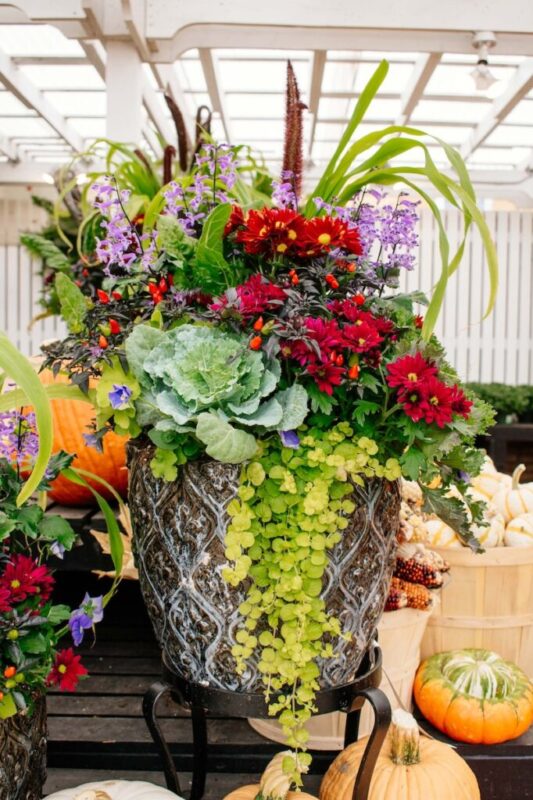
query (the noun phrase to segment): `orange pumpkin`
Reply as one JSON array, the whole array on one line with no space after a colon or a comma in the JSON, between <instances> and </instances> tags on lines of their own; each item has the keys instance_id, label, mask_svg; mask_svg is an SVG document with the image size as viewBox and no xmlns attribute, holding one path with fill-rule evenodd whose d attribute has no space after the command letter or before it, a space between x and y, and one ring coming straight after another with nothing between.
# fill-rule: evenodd
<instances>
[{"instance_id":1,"label":"orange pumpkin","mask_svg":"<svg viewBox=\"0 0 533 800\"><path fill-rule=\"evenodd\" d=\"M412 715L398 708L393 714L391 727L377 760L371 780L368 800L480 800L480 792L474 773L462 758L449 746L441 742L420 737L417 724ZM352 800L356 776L362 761L368 741L367 737L345 748L333 762L323 778L319 794L320 800Z\"/></svg>"},{"instance_id":2,"label":"orange pumpkin","mask_svg":"<svg viewBox=\"0 0 533 800\"><path fill-rule=\"evenodd\" d=\"M54 437L53 452L63 450L69 453L77 453L72 466L94 473L106 481L124 497L127 491L128 479L125 448L126 437L119 436L111 432L105 436L103 443L103 454L86 444L83 435L88 429L94 417L94 410L91 404L80 401L62 400L56 399L51 401L54 427ZM83 486L79 486L61 476L53 482L49 495L51 500L67 506L81 506L94 504L94 498L91 492ZM41 381L47 385L54 382L69 383L65 376L54 377L51 371L46 370L40 373ZM98 483L89 481L104 497L109 497L109 493Z\"/></svg>"},{"instance_id":3,"label":"orange pumpkin","mask_svg":"<svg viewBox=\"0 0 533 800\"><path fill-rule=\"evenodd\" d=\"M414 688L414 697L421 712L434 726L455 740L476 744L495 744L519 737L533 722L533 685L527 676L515 665L504 660L494 652L480 649L466 649L437 653L422 663L417 673Z\"/></svg>"}]
</instances>

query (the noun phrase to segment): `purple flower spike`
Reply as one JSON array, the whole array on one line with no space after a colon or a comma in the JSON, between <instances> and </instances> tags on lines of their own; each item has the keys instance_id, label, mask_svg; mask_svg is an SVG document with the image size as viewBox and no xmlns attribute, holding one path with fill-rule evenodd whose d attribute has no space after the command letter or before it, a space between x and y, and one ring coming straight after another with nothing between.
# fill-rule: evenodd
<instances>
[{"instance_id":1,"label":"purple flower spike","mask_svg":"<svg viewBox=\"0 0 533 800\"><path fill-rule=\"evenodd\" d=\"M79 646L83 640L85 630L91 629L94 625L103 619L103 596L92 598L87 592L80 607L72 612L68 624L75 646Z\"/></svg>"},{"instance_id":2,"label":"purple flower spike","mask_svg":"<svg viewBox=\"0 0 533 800\"><path fill-rule=\"evenodd\" d=\"M108 396L112 407L115 410L123 410L127 408L133 391L126 385L113 384L113 390L109 392Z\"/></svg>"},{"instance_id":3,"label":"purple flower spike","mask_svg":"<svg viewBox=\"0 0 533 800\"><path fill-rule=\"evenodd\" d=\"M280 436L283 446L289 448L296 449L300 446L300 441L297 432L294 430L289 430L285 431L281 431Z\"/></svg>"}]
</instances>

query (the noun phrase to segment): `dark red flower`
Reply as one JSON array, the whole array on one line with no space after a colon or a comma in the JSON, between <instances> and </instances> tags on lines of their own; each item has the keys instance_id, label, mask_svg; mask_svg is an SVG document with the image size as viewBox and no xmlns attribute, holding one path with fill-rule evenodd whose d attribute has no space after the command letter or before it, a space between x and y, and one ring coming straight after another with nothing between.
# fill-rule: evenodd
<instances>
[{"instance_id":1,"label":"dark red flower","mask_svg":"<svg viewBox=\"0 0 533 800\"><path fill-rule=\"evenodd\" d=\"M316 217L306 221L304 236L299 249L300 255L312 256L340 248L357 255L363 253L359 234L356 228L348 226L345 222L338 218L327 216L325 217Z\"/></svg>"},{"instance_id":2,"label":"dark red flower","mask_svg":"<svg viewBox=\"0 0 533 800\"><path fill-rule=\"evenodd\" d=\"M333 393L333 387L341 384L346 368L337 366L331 362L324 362L320 363L312 363L307 366L307 373L312 376L316 384L321 391L331 396Z\"/></svg>"},{"instance_id":3,"label":"dark red flower","mask_svg":"<svg viewBox=\"0 0 533 800\"><path fill-rule=\"evenodd\" d=\"M0 613L8 613L12 610L11 599L11 592L4 586L0 586Z\"/></svg>"},{"instance_id":4,"label":"dark red flower","mask_svg":"<svg viewBox=\"0 0 533 800\"><path fill-rule=\"evenodd\" d=\"M243 226L245 221L243 211L241 207L237 205L233 205L229 218L224 230L224 236L227 236L231 233L238 228Z\"/></svg>"},{"instance_id":5,"label":"dark red flower","mask_svg":"<svg viewBox=\"0 0 533 800\"><path fill-rule=\"evenodd\" d=\"M396 387L410 392L413 387L417 387L420 383L428 378L437 374L437 368L428 362L418 351L414 356L408 355L401 357L394 362L387 365L387 382L390 387Z\"/></svg>"},{"instance_id":6,"label":"dark red flower","mask_svg":"<svg viewBox=\"0 0 533 800\"><path fill-rule=\"evenodd\" d=\"M269 310L273 310L280 307L282 303L286 300L287 295L284 289L269 281L264 278L259 274L254 274L245 283L237 287L236 291L239 299L239 309L244 316L249 316L259 314Z\"/></svg>"},{"instance_id":7,"label":"dark red flower","mask_svg":"<svg viewBox=\"0 0 533 800\"><path fill-rule=\"evenodd\" d=\"M469 417L473 404L466 396L464 392L455 384L451 389L451 406L454 413L464 417L466 419Z\"/></svg>"},{"instance_id":8,"label":"dark red flower","mask_svg":"<svg viewBox=\"0 0 533 800\"><path fill-rule=\"evenodd\" d=\"M54 583L54 579L45 566L39 566L35 560L23 555L14 555L6 567L4 573L0 579L0 586L9 591L12 605L18 603L30 596L39 595L41 603L46 601L50 597Z\"/></svg>"},{"instance_id":9,"label":"dark red flower","mask_svg":"<svg viewBox=\"0 0 533 800\"><path fill-rule=\"evenodd\" d=\"M48 676L47 681L48 685L58 685L61 690L70 692L75 690L80 678L88 674L87 670L81 663L81 657L74 654L73 648L68 648L57 653L53 667Z\"/></svg>"},{"instance_id":10,"label":"dark red flower","mask_svg":"<svg viewBox=\"0 0 533 800\"><path fill-rule=\"evenodd\" d=\"M384 340L380 334L377 326L366 321L361 321L352 325L346 325L343 329L343 334L346 345L354 352L361 353L365 353L375 348Z\"/></svg>"},{"instance_id":11,"label":"dark red flower","mask_svg":"<svg viewBox=\"0 0 533 800\"><path fill-rule=\"evenodd\" d=\"M452 389L434 376L425 379L422 387L424 396L422 402L423 415L424 421L428 424L435 423L440 428L451 422L453 417L452 402Z\"/></svg>"},{"instance_id":12,"label":"dark red flower","mask_svg":"<svg viewBox=\"0 0 533 800\"><path fill-rule=\"evenodd\" d=\"M423 391L418 385L414 385L411 389L405 389L401 394L399 398L401 402L404 411L413 421L418 422L424 418L424 409L422 405L425 398Z\"/></svg>"},{"instance_id":13,"label":"dark red flower","mask_svg":"<svg viewBox=\"0 0 533 800\"><path fill-rule=\"evenodd\" d=\"M416 315L413 319L414 324L416 328L421 329L423 326L424 322L424 318L420 315Z\"/></svg>"},{"instance_id":14,"label":"dark red flower","mask_svg":"<svg viewBox=\"0 0 533 800\"><path fill-rule=\"evenodd\" d=\"M260 210L251 210L248 214L245 221L245 227L238 231L236 237L237 241L243 243L245 251L250 254L287 255L291 252L295 252L303 237L305 222L304 218L295 211L290 209L265 208Z\"/></svg>"}]
</instances>

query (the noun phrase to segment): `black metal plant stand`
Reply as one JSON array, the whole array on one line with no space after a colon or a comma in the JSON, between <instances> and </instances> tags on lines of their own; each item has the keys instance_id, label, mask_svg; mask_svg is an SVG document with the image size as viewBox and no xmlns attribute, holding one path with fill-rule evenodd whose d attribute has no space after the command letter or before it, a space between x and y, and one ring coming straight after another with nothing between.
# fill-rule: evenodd
<instances>
[{"instance_id":1,"label":"black metal plant stand","mask_svg":"<svg viewBox=\"0 0 533 800\"><path fill-rule=\"evenodd\" d=\"M211 714L219 716L268 718L268 709L262 693L237 693L190 682L169 668L163 657L162 679L154 683L146 693L143 702L143 713L152 737L161 757L168 789L182 796L179 779L172 756L159 724L157 716L157 704L162 696L170 692L172 698L191 711L193 734L193 768L192 787L188 800L201 800L205 791L208 752L207 717ZM336 688L320 691L316 700L319 715L339 710L347 714L345 738L345 747L357 740L360 714L364 701L369 700L374 712L374 725L356 777L352 800L368 800L371 777L391 720L391 707L386 695L378 688L381 681L382 667L381 649L375 644L367 653L353 682Z\"/></svg>"}]
</instances>

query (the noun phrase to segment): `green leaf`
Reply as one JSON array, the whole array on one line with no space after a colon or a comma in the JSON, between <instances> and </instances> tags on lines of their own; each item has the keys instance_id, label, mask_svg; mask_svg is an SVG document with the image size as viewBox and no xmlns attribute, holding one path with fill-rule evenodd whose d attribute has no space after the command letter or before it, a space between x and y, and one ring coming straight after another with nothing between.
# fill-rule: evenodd
<instances>
[{"instance_id":1,"label":"green leaf","mask_svg":"<svg viewBox=\"0 0 533 800\"><path fill-rule=\"evenodd\" d=\"M144 364L149 354L164 337L165 333L157 328L146 325L136 325L126 340L125 347L129 368L132 373L142 385L150 385L144 368Z\"/></svg>"},{"instance_id":2,"label":"green leaf","mask_svg":"<svg viewBox=\"0 0 533 800\"><path fill-rule=\"evenodd\" d=\"M470 547L475 552L482 552L481 546L478 540L471 531L470 527L471 523L468 517L466 507L464 503L456 497L446 497L447 489L430 489L424 486L422 487L424 499L423 511L427 513L436 515L454 530L465 545Z\"/></svg>"},{"instance_id":3,"label":"green leaf","mask_svg":"<svg viewBox=\"0 0 533 800\"><path fill-rule=\"evenodd\" d=\"M196 257L198 265L209 268L214 265L223 269L228 266L223 254L223 240L224 230L231 213L231 205L227 203L219 205L213 209L205 221L198 244Z\"/></svg>"},{"instance_id":4,"label":"green leaf","mask_svg":"<svg viewBox=\"0 0 533 800\"><path fill-rule=\"evenodd\" d=\"M283 411L282 418L276 429L283 431L297 429L304 421L308 412L308 394L305 388L299 384L295 383L287 389L278 392L275 396L276 400L281 404Z\"/></svg>"},{"instance_id":5,"label":"green leaf","mask_svg":"<svg viewBox=\"0 0 533 800\"><path fill-rule=\"evenodd\" d=\"M48 647L47 641L43 634L35 631L19 639L19 646L23 653L36 654L40 654L46 652Z\"/></svg>"},{"instance_id":6,"label":"green leaf","mask_svg":"<svg viewBox=\"0 0 533 800\"><path fill-rule=\"evenodd\" d=\"M61 314L69 329L73 333L80 333L84 327L83 321L87 312L87 301L84 295L76 284L64 273L58 273L55 282L55 286L61 308Z\"/></svg>"},{"instance_id":7,"label":"green leaf","mask_svg":"<svg viewBox=\"0 0 533 800\"><path fill-rule=\"evenodd\" d=\"M353 418L359 426L363 426L366 416L374 414L381 410L381 404L371 401L361 400L356 403Z\"/></svg>"},{"instance_id":8,"label":"green leaf","mask_svg":"<svg viewBox=\"0 0 533 800\"><path fill-rule=\"evenodd\" d=\"M76 538L76 534L66 519L58 515L49 515L44 517L39 526L39 534L46 540L52 542L57 541L68 550L70 550Z\"/></svg>"},{"instance_id":9,"label":"green leaf","mask_svg":"<svg viewBox=\"0 0 533 800\"><path fill-rule=\"evenodd\" d=\"M39 436L39 449L31 475L23 486L17 500L17 505L21 506L30 497L40 484L46 470L52 452L53 438L53 431L52 414L49 399L32 365L13 345L4 333L0 331L0 368L16 382L35 411L37 431Z\"/></svg>"},{"instance_id":10,"label":"green leaf","mask_svg":"<svg viewBox=\"0 0 533 800\"><path fill-rule=\"evenodd\" d=\"M28 233L20 235L20 242L31 254L40 258L49 269L54 270L70 270L72 262L70 258L55 244L43 235L32 233Z\"/></svg>"},{"instance_id":11,"label":"green leaf","mask_svg":"<svg viewBox=\"0 0 533 800\"><path fill-rule=\"evenodd\" d=\"M52 625L55 625L69 619L71 614L71 609L65 605L59 604L51 606L46 617L48 622Z\"/></svg>"},{"instance_id":12,"label":"green leaf","mask_svg":"<svg viewBox=\"0 0 533 800\"><path fill-rule=\"evenodd\" d=\"M211 413L201 413L198 417L196 433L197 438L206 445L206 452L213 458L224 463L236 464L251 459L257 451L257 443L255 438L250 434L235 428L226 421Z\"/></svg>"},{"instance_id":13,"label":"green leaf","mask_svg":"<svg viewBox=\"0 0 533 800\"><path fill-rule=\"evenodd\" d=\"M62 473L67 479L90 490L97 502L104 517L109 538L110 553L117 577L121 574L122 567L124 548L121 532L114 513L109 504L98 491L94 489L80 473L79 471L72 468L66 468ZM107 486L106 482L96 476L90 475L91 479L102 483ZM110 593L105 597L108 598Z\"/></svg>"},{"instance_id":14,"label":"green leaf","mask_svg":"<svg viewBox=\"0 0 533 800\"><path fill-rule=\"evenodd\" d=\"M81 401L92 404L91 398L80 390L78 386L62 384L52 384L43 387L44 393L49 400L60 399ZM6 411L26 405L32 405L31 397L21 389L15 389L0 396L0 413Z\"/></svg>"},{"instance_id":15,"label":"green leaf","mask_svg":"<svg viewBox=\"0 0 533 800\"><path fill-rule=\"evenodd\" d=\"M0 702L0 720L4 720L15 715L17 712L17 707L13 698L12 694L5 694Z\"/></svg>"},{"instance_id":16,"label":"green leaf","mask_svg":"<svg viewBox=\"0 0 533 800\"><path fill-rule=\"evenodd\" d=\"M307 388L308 395L311 401L311 409L315 412L320 411L328 416L332 413L333 403L331 398L324 392L320 391L316 384L312 383Z\"/></svg>"},{"instance_id":17,"label":"green leaf","mask_svg":"<svg viewBox=\"0 0 533 800\"><path fill-rule=\"evenodd\" d=\"M400 462L402 466L402 471L405 476L414 481L418 480L421 470L423 470L426 464L426 457L422 451L415 447L409 447L401 457Z\"/></svg>"}]
</instances>

